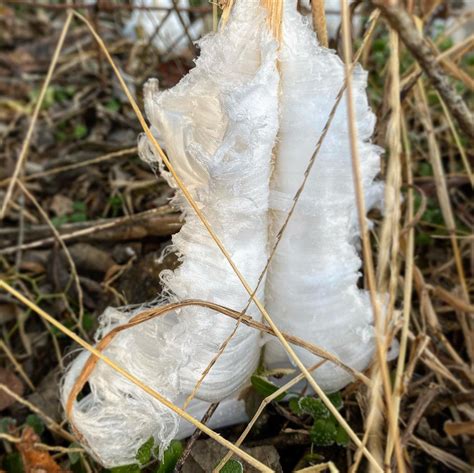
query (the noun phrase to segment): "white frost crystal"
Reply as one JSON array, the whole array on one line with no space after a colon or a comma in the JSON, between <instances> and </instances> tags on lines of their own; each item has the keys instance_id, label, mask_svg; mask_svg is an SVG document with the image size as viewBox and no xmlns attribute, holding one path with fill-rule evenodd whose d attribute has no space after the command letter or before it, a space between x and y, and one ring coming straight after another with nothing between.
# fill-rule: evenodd
<instances>
[{"instance_id":1,"label":"white frost crystal","mask_svg":"<svg viewBox=\"0 0 474 473\"><path fill-rule=\"evenodd\" d=\"M201 54L194 68L175 88L159 93L156 81L150 81L145 90L146 111L154 133L158 133L173 166L251 287L255 286L289 208L344 79L344 66L336 54L319 46L311 28L296 10L296 0L285 1L280 45L272 38L260 0L236 0L227 25L201 41ZM343 98L268 273L257 294L280 329L327 349L356 370L366 369L374 352L372 313L367 293L357 288L361 263L357 250L359 235L353 182L346 105ZM108 357L180 407L235 326L235 321L203 307L187 307L121 332L104 351ZM152 435L163 451L172 439L190 434L190 425L100 361L89 379L90 392L74 404L71 420L90 452L107 467L133 462L137 449ZM231 267L178 189L174 202L183 212L185 224L172 241L181 261L179 269L161 273L166 301L204 299L241 311L249 298ZM188 410L199 419L212 401L223 401L209 424L215 428L244 420L244 404L236 399L259 362L262 341L260 332L241 325L227 348L207 376ZM381 200L381 185L373 181L379 170L379 150L369 142L376 119L369 109L365 92L366 74L357 67L353 80L363 181L368 208ZM315 372L316 380L326 392L340 389L353 379L346 372L329 362ZM118 325L126 322L138 312L109 309L103 314L98 339ZM275 339L269 340L265 350L266 363L272 367L289 365L288 356ZM89 354L82 352L70 366L63 385L64 404ZM139 143L143 157L157 164L172 187L178 187L145 138ZM319 359L298 346L294 349L309 368ZM255 320L262 318L253 303L247 311Z\"/></svg>"},{"instance_id":2,"label":"white frost crystal","mask_svg":"<svg viewBox=\"0 0 474 473\"><path fill-rule=\"evenodd\" d=\"M274 256L268 272L266 290L266 307L273 320L280 329L326 349L357 370L365 370L373 354L372 310L368 294L357 287L361 262L357 250L359 235L357 212L353 182L346 105L343 97L317 157L305 187ZM272 247L276 234L285 220L293 198L302 181L305 170L344 80L344 65L335 53L319 46L310 25L296 10L296 1L287 1L284 5L280 58L281 86L279 131L277 140L275 169L271 181L271 227L270 238ZM373 132L375 117L369 109L365 90L366 74L359 66L353 74L353 91L356 108L361 169L368 208L381 199L383 187L373 179L379 171L379 149L368 142ZM327 363L315 371L315 379L325 391L332 392L340 389L353 380L349 374L331 363ZM270 365L281 366L289 362L286 353L278 342L273 339L266 346L266 360ZM297 354L307 367L317 364L318 358L300 347L294 347Z\"/></svg>"}]
</instances>

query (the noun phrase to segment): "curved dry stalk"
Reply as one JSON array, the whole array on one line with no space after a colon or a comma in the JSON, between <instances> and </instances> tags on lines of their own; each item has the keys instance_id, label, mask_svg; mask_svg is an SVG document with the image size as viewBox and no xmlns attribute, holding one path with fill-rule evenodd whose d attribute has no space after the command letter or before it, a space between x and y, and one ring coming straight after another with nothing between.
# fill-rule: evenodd
<instances>
[{"instance_id":1,"label":"curved dry stalk","mask_svg":"<svg viewBox=\"0 0 474 473\"><path fill-rule=\"evenodd\" d=\"M381 385L380 370L377 370L372 377L373 386L371 390L371 401L368 415L365 424L365 429L362 441L362 445L367 445L368 440L373 428L374 423L378 420L380 410L377 404L380 399L380 387ZM354 456L354 460L349 470L349 473L356 473L362 459L362 452L361 448L357 448Z\"/></svg>"},{"instance_id":2,"label":"curved dry stalk","mask_svg":"<svg viewBox=\"0 0 474 473\"><path fill-rule=\"evenodd\" d=\"M436 92L446 118L450 129L458 149L467 174L472 187L474 187L474 178L469 160L468 159L465 149L462 143L458 133L455 127L449 111L446 105L439 92Z\"/></svg>"},{"instance_id":3,"label":"curved dry stalk","mask_svg":"<svg viewBox=\"0 0 474 473\"><path fill-rule=\"evenodd\" d=\"M255 295L248 283L233 261L229 253L215 232L186 187L149 128L144 117L104 43L91 24L86 18L74 10L72 14L85 24L103 52L112 68L137 117L139 122L151 144L160 157L175 180L183 195L222 253L265 320L274 332L288 355L305 376L312 388L357 446L361 445L360 439L331 402L292 348L285 339L259 299ZM364 454L377 471L381 473L383 470L367 449L363 447ZM278 10L281 19L281 3L279 8L272 8L272 19L278 19ZM276 28L275 22L271 25Z\"/></svg>"},{"instance_id":4,"label":"curved dry stalk","mask_svg":"<svg viewBox=\"0 0 474 473\"><path fill-rule=\"evenodd\" d=\"M32 137L45 95L52 78L53 73L55 69L66 37L72 20L72 12L69 12L63 27L51 61L49 67L48 71L36 103L32 118L30 122L26 136L23 142L19 157L13 174L8 186L0 211L0 221L4 218L7 208L24 162L28 153L30 144Z\"/></svg>"},{"instance_id":5,"label":"curved dry stalk","mask_svg":"<svg viewBox=\"0 0 474 473\"><path fill-rule=\"evenodd\" d=\"M52 223L48 216L34 196L32 195L21 181L17 182L21 190L33 204L36 208L51 230L55 238L63 250L71 270L71 274L76 288L79 310L79 315L77 318L73 312L72 315L76 322L79 330L86 339L89 338L83 327L84 306L83 305L83 294L75 264L69 251L60 234L56 228ZM70 284L70 279L68 285Z\"/></svg>"},{"instance_id":6,"label":"curved dry stalk","mask_svg":"<svg viewBox=\"0 0 474 473\"><path fill-rule=\"evenodd\" d=\"M132 317L128 322L118 326L113 329L104 336L96 346L96 350L103 352L120 332L137 326L154 318L166 315L169 312L189 306L197 306L206 308L231 317L235 319L240 318L243 324L269 334L276 336L274 332L268 327L260 323L255 321L248 315L241 316L238 312L223 306L210 302L199 300L186 300L180 302L170 303L158 308L154 308L145 310ZM306 349L316 355L335 363L366 384L370 382L367 377L341 362L337 357L320 348L306 342L297 337L283 333L286 339L290 342ZM96 365L99 360L92 354L86 362L69 395L66 405L66 412L69 418L72 411L73 404L77 396L83 388Z\"/></svg>"},{"instance_id":7,"label":"curved dry stalk","mask_svg":"<svg viewBox=\"0 0 474 473\"><path fill-rule=\"evenodd\" d=\"M93 346L84 340L57 320L16 290L3 280L0 280L0 287L5 290L59 330L113 369L135 385L167 407L175 413L205 433L226 448L232 451L242 459L259 471L266 473L272 473L271 469L263 464L216 433L211 429L175 405L156 391L117 364ZM69 419L72 425L73 425L72 419Z\"/></svg>"},{"instance_id":8,"label":"curved dry stalk","mask_svg":"<svg viewBox=\"0 0 474 473\"><path fill-rule=\"evenodd\" d=\"M36 388L30 378L25 371L20 363L16 359L9 347L5 344L3 340L0 340L0 349L4 351L7 357L13 365L15 369L28 387L34 392ZM0 383L0 388L2 385Z\"/></svg>"},{"instance_id":9,"label":"curved dry stalk","mask_svg":"<svg viewBox=\"0 0 474 473\"><path fill-rule=\"evenodd\" d=\"M358 212L358 219L362 242L364 265L373 312L375 325L376 355L381 374L388 415L389 428L394 438L398 439L398 422L394 415L391 402L392 392L386 359L386 347L383 341L384 337L380 306L376 291L375 276L370 239L367 226L365 201L362 184L357 141L357 131L355 119L355 110L352 87L352 73L351 69L352 53L348 6L345 0L341 0L342 31L347 90L347 109L353 173L354 186ZM406 472L400 443L396 442L395 447L398 466L401 473Z\"/></svg>"},{"instance_id":10,"label":"curved dry stalk","mask_svg":"<svg viewBox=\"0 0 474 473\"><path fill-rule=\"evenodd\" d=\"M393 401L396 418L398 419L399 415L401 398L403 394L403 379L408 342L408 335L411 311L411 302L413 283L414 250L415 242L415 231L412 226L408 231L406 239L405 260L405 275L403 291L403 311L402 316L403 324L400 339L400 347L396 370L394 387L393 392ZM411 150L406 127L406 122L402 119L402 135L405 152L407 174L409 186L407 204L407 214L406 219L409 223L413 219L414 211L414 197L412 188L413 180L411 156ZM390 464L393 451L393 446L394 440L389 432L386 450L384 464Z\"/></svg>"},{"instance_id":11,"label":"curved dry stalk","mask_svg":"<svg viewBox=\"0 0 474 473\"><path fill-rule=\"evenodd\" d=\"M261 415L266 406L281 395L285 393L285 391L304 379L304 375L300 373L291 380L282 386L273 393L262 400L262 401L256 412L244 430L235 443L236 447L242 445L242 444L260 415ZM219 473L223 467L232 456L232 455L229 451L222 459L212 472L215 473ZM309 368L311 372L323 365L327 361L322 361Z\"/></svg>"}]
</instances>

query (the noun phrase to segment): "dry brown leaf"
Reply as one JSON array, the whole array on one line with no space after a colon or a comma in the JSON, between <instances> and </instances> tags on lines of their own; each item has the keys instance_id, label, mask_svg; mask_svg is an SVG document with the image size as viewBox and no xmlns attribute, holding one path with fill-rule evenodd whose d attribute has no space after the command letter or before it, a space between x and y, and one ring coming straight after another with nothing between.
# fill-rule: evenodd
<instances>
[{"instance_id":1,"label":"dry brown leaf","mask_svg":"<svg viewBox=\"0 0 474 473\"><path fill-rule=\"evenodd\" d=\"M24 386L21 380L11 371L5 368L0 368L0 383L5 385L11 390L20 396L24 393ZM15 399L8 395L5 391L1 390L0 393L0 411L6 409L16 402Z\"/></svg>"},{"instance_id":2,"label":"dry brown leaf","mask_svg":"<svg viewBox=\"0 0 474 473\"><path fill-rule=\"evenodd\" d=\"M67 473L68 470L63 470L56 462L47 451L41 450L35 445L40 441L39 437L34 431L32 427L28 426L23 430L22 441L16 445L21 455L25 473Z\"/></svg>"},{"instance_id":3,"label":"dry brown leaf","mask_svg":"<svg viewBox=\"0 0 474 473\"><path fill-rule=\"evenodd\" d=\"M73 201L68 197L61 194L56 194L53 198L49 206L51 211L55 213L55 215L61 217L69 214L73 212Z\"/></svg>"}]
</instances>

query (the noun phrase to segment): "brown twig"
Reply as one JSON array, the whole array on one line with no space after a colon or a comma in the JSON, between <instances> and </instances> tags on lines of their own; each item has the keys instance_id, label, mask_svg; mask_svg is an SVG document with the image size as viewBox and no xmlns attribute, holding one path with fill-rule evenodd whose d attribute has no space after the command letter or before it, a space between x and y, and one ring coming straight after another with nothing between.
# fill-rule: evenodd
<instances>
[{"instance_id":1,"label":"brown twig","mask_svg":"<svg viewBox=\"0 0 474 473\"><path fill-rule=\"evenodd\" d=\"M386 338L379 299L376 290L376 285L374 265L366 217L365 197L363 189L358 144L358 133L355 120L355 105L352 84L352 45L351 41L348 6L345 1L341 0L341 15L345 73L347 89L347 111L353 179L358 220L362 242L363 262L374 320L375 332L376 358L381 375L384 396L386 400L387 417L390 435L395 439L395 450L398 468L401 473L406 471L403 455L398 438L398 425L392 403L392 388L387 365L386 352L388 346L385 342Z\"/></svg>"},{"instance_id":2,"label":"brown twig","mask_svg":"<svg viewBox=\"0 0 474 473\"><path fill-rule=\"evenodd\" d=\"M63 241L75 239L86 236L97 235L100 233L100 238L109 239L113 239L113 235L101 233L108 230L122 226L136 224L144 222L145 228L147 219L160 219L163 224L162 236L170 235L179 229L181 225L179 216L173 213L170 206L166 205L160 207L132 215L96 222L91 225L91 222L86 222L86 226L84 229L84 223L77 224L63 225L63 230L73 230L68 233L63 233L59 232ZM13 253L19 249L25 250L37 248L54 243L55 237L46 237L32 242L0 249L0 255L4 255ZM146 236L142 233L141 235L132 234L128 236L129 239L138 238ZM158 235L157 231L154 235Z\"/></svg>"},{"instance_id":3,"label":"brown twig","mask_svg":"<svg viewBox=\"0 0 474 473\"><path fill-rule=\"evenodd\" d=\"M436 56L428 41L423 38L411 16L401 3L397 2L391 2L384 0L372 0L373 5L378 7L393 29L395 29L408 50L410 51L443 99L447 107L461 128L470 138L474 138L474 130L472 114L460 95L456 91L449 82L442 68L438 63Z\"/></svg>"},{"instance_id":4,"label":"brown twig","mask_svg":"<svg viewBox=\"0 0 474 473\"><path fill-rule=\"evenodd\" d=\"M72 20L72 13L69 13L64 24L59 38L52 58L49 67L46 77L44 81L38 98L32 116L25 139L24 139L11 181L9 183L0 211L0 221L4 218L9 203L16 183L28 153L31 140L48 87L50 83L55 69L65 40Z\"/></svg>"},{"instance_id":5,"label":"brown twig","mask_svg":"<svg viewBox=\"0 0 474 473\"><path fill-rule=\"evenodd\" d=\"M191 453L193 447L196 442L200 437L202 433L199 429L196 429L190 437L182 454L175 466L174 473L180 473L182 470L187 459ZM202 424L206 424L212 416L216 410L220 403L216 402L211 404L202 418L201 421Z\"/></svg>"}]
</instances>

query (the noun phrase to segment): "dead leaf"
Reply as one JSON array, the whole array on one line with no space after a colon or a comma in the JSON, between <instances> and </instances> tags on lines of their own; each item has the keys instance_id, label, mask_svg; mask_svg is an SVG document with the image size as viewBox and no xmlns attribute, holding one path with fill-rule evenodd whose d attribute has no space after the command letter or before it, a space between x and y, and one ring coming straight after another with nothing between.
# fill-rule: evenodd
<instances>
[{"instance_id":1,"label":"dead leaf","mask_svg":"<svg viewBox=\"0 0 474 473\"><path fill-rule=\"evenodd\" d=\"M0 368L0 383L5 385L12 391L21 396L24 391L24 386L21 380L11 371L5 368ZM6 409L16 402L15 399L10 396L4 391L0 389L0 411Z\"/></svg>"},{"instance_id":2,"label":"dead leaf","mask_svg":"<svg viewBox=\"0 0 474 473\"><path fill-rule=\"evenodd\" d=\"M461 435L467 435L474 436L474 421L468 421L464 422L446 422L444 425L444 430L447 434L452 436Z\"/></svg>"},{"instance_id":3,"label":"dead leaf","mask_svg":"<svg viewBox=\"0 0 474 473\"><path fill-rule=\"evenodd\" d=\"M60 194L56 194L52 199L50 206L50 210L54 212L56 216L64 216L73 213L73 201L66 196Z\"/></svg>"},{"instance_id":4,"label":"dead leaf","mask_svg":"<svg viewBox=\"0 0 474 473\"><path fill-rule=\"evenodd\" d=\"M7 324L5 323L10 322L16 319L17 315L17 307L15 304L11 303L2 303L4 304L0 304L0 325Z\"/></svg>"},{"instance_id":5,"label":"dead leaf","mask_svg":"<svg viewBox=\"0 0 474 473\"><path fill-rule=\"evenodd\" d=\"M68 471L62 469L51 456L47 451L39 449L36 445L40 440L39 436L34 431L32 427L26 426L23 431L21 442L17 444L17 448L21 455L25 473L65 473Z\"/></svg>"},{"instance_id":6,"label":"dead leaf","mask_svg":"<svg viewBox=\"0 0 474 473\"><path fill-rule=\"evenodd\" d=\"M210 472L225 455L228 450L212 440L198 440L192 449L191 453L183 467L182 473L199 473ZM269 467L277 473L283 472L280 462L279 454L274 446L270 446L244 447L242 449L253 457ZM245 473L253 473L259 471L252 467L246 464Z\"/></svg>"}]
</instances>

